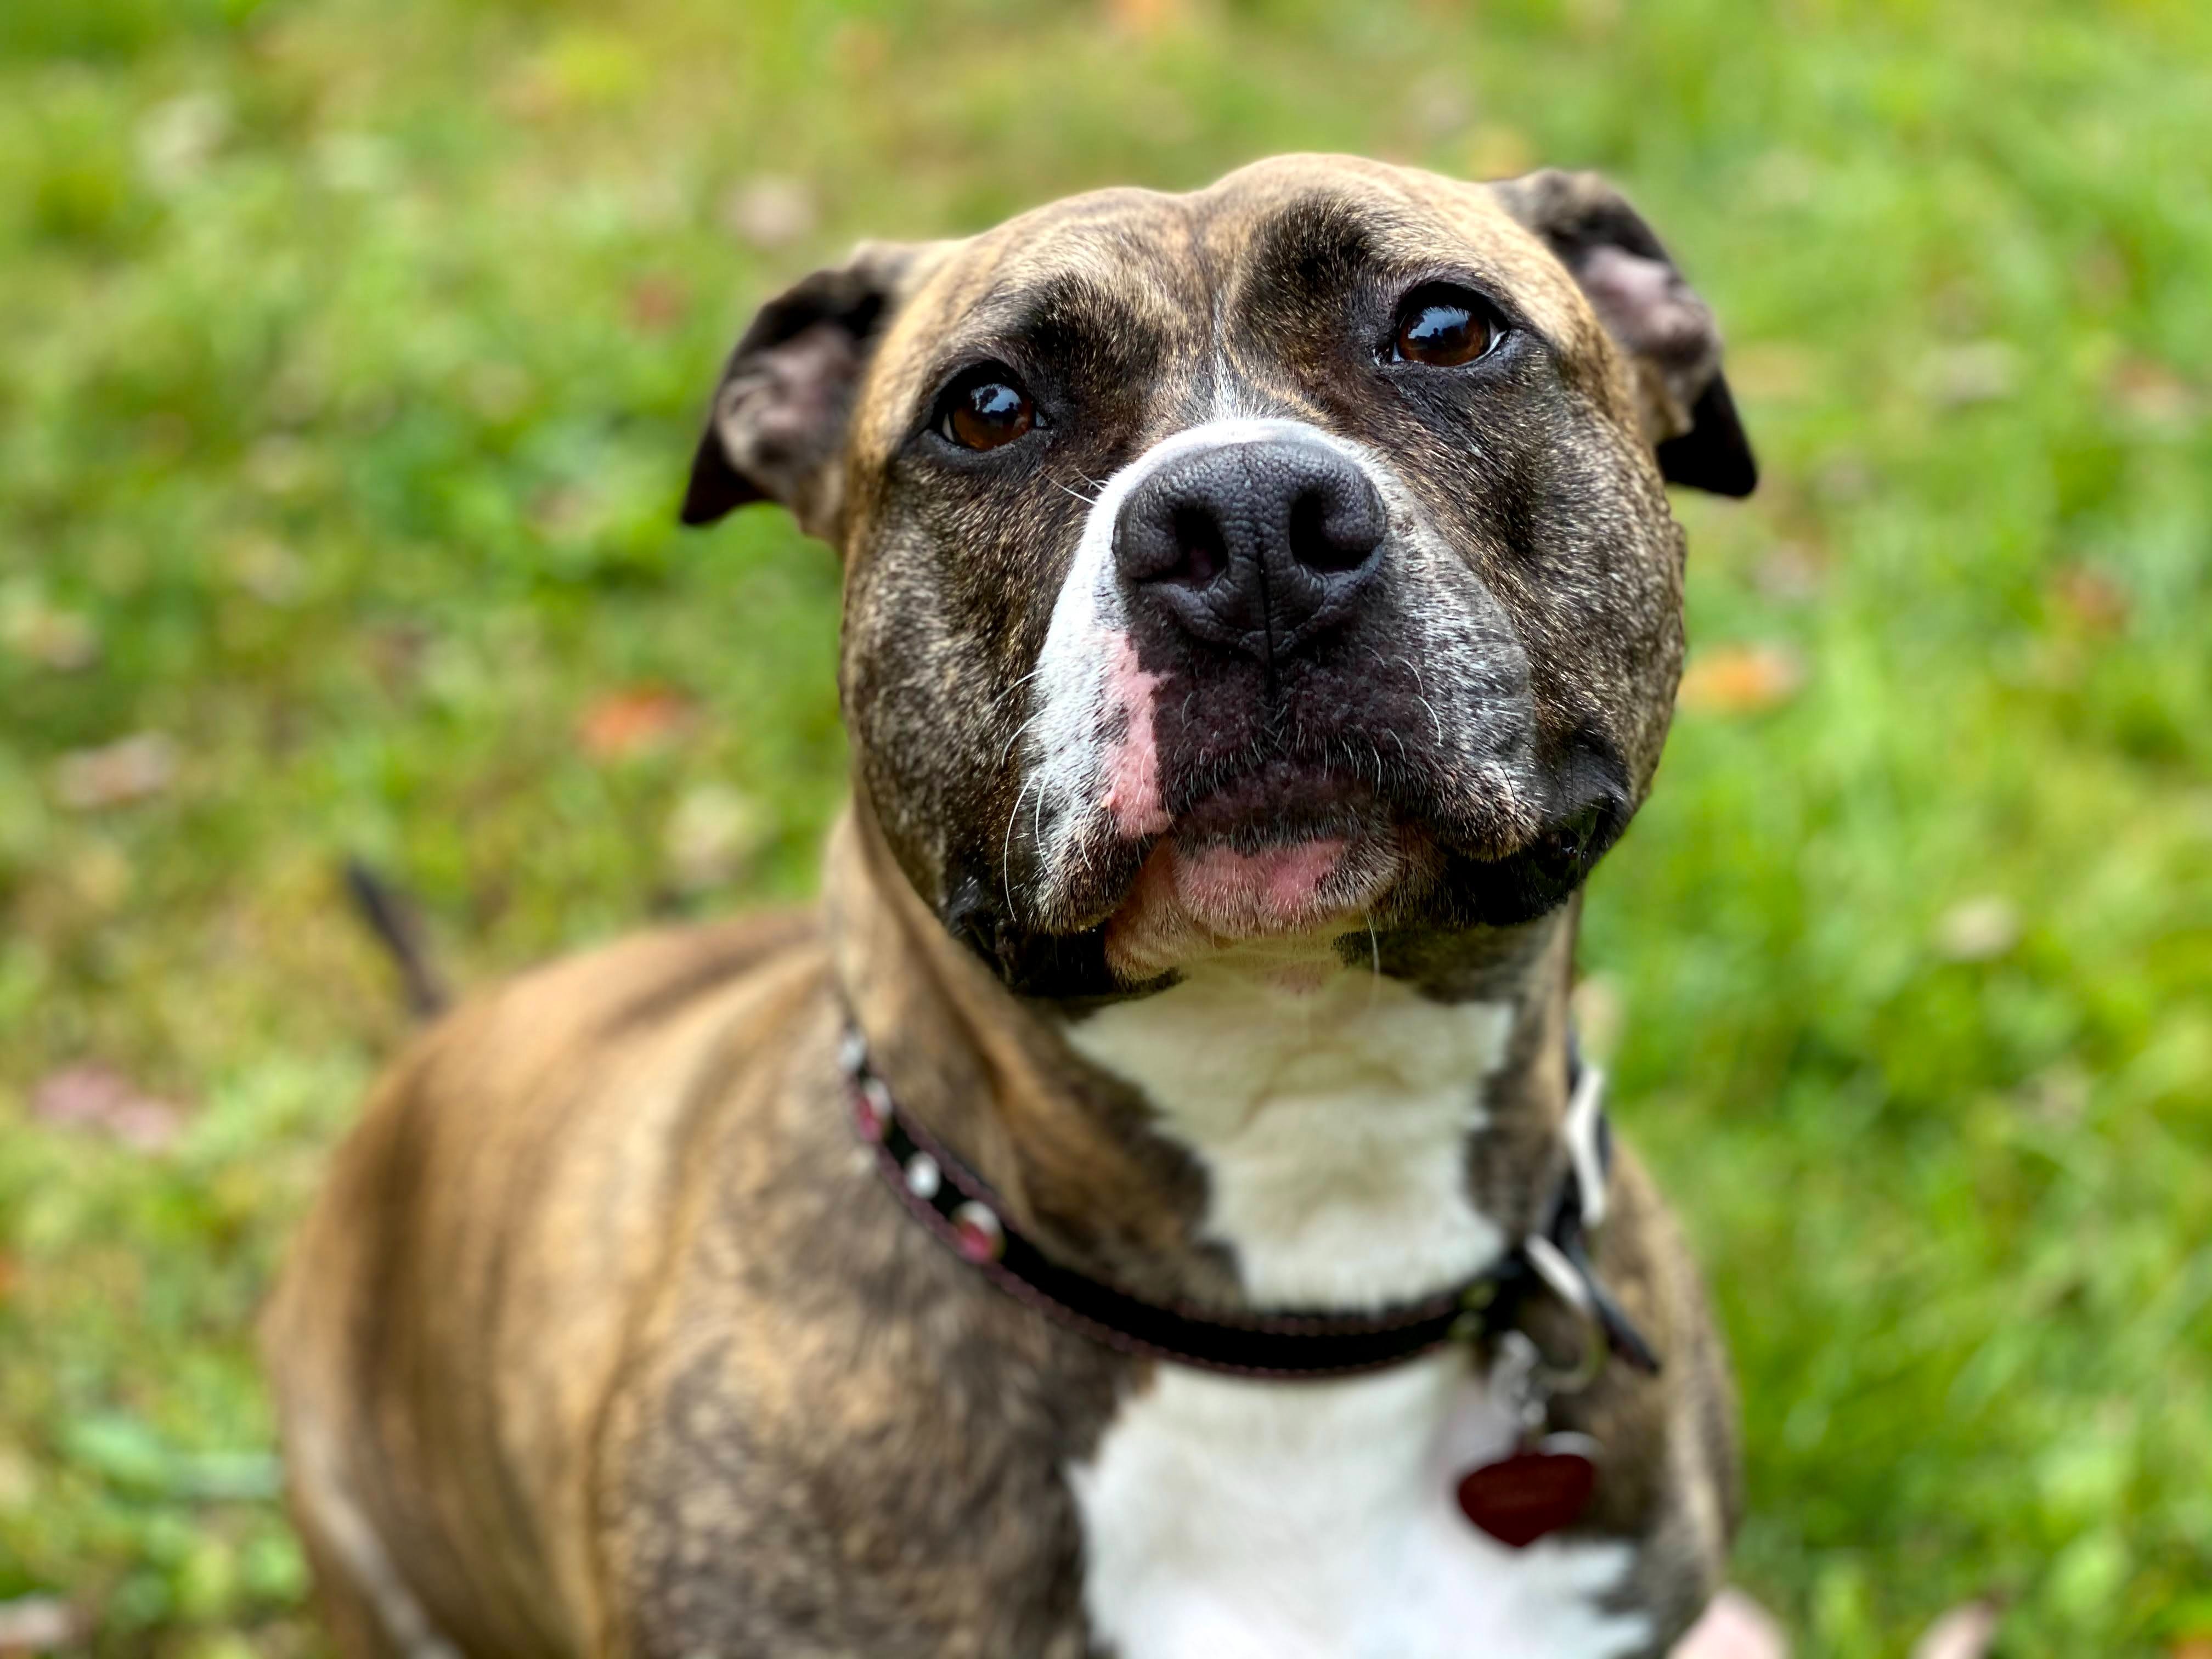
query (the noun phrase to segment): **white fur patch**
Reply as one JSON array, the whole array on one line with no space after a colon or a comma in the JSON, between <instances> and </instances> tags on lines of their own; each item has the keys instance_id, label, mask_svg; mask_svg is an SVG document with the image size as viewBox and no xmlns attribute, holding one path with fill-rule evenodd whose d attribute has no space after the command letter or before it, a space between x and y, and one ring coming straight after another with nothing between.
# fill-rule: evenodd
<instances>
[{"instance_id":1,"label":"white fur patch","mask_svg":"<svg viewBox=\"0 0 2212 1659\"><path fill-rule=\"evenodd\" d=\"M1044 863L1054 869L1072 855L1103 804L1116 722L1128 714L1111 696L1110 678L1129 624L1122 588L1114 563L1113 537L1121 506L1132 491L1161 468L1184 454L1219 447L1288 440L1327 447L1355 461L1390 501L1397 488L1367 452L1304 421L1231 418L1209 421L1166 437L1111 477L1088 511L1082 536L1059 594L1033 677L1033 717L1025 729L1026 791L1036 790L1033 819L1046 840Z\"/></svg>"},{"instance_id":2,"label":"white fur patch","mask_svg":"<svg viewBox=\"0 0 2212 1659\"><path fill-rule=\"evenodd\" d=\"M1372 1376L1322 1382L1249 1382L1170 1365L1116 1417L1091 1462L1069 1472L1086 1533L1086 1604L1095 1631L1123 1659L1600 1659L1635 1650L1650 1639L1648 1620L1599 1605L1631 1565L1631 1546L1547 1540L1516 1552L1479 1532L1456 1508L1457 1475L1510 1446L1514 1425L1462 1352L1452 1351ZM1304 995L1233 958L1200 967L1169 992L1102 1010L1067 1030L1079 1053L1145 1090L1164 1131L1194 1151L1212 1182L1206 1231L1233 1246L1249 1293L1271 1304L1372 1306L1422 1294L1475 1274L1507 1243L1470 1200L1466 1181L1467 1139L1483 1121L1482 1081L1504 1058L1512 1022L1504 1005L1433 1003L1399 983L1336 969Z\"/></svg>"},{"instance_id":3,"label":"white fur patch","mask_svg":"<svg viewBox=\"0 0 2212 1659\"><path fill-rule=\"evenodd\" d=\"M1158 1127L1194 1153L1210 1178L1209 1233L1234 1246L1249 1295L1279 1305L1378 1305L1424 1294L1480 1273L1506 1244L1498 1227L1475 1209L1467 1191L1466 1145L1484 1120L1480 1082L1503 1059L1512 1021L1505 1005L1435 1003L1396 981L1334 966L1310 993L1281 988L1255 966L1287 958L1260 945L1191 969L1182 984L1149 997L1106 1007L1067 1029L1077 1051L1140 1089L1159 1114Z\"/></svg>"}]
</instances>

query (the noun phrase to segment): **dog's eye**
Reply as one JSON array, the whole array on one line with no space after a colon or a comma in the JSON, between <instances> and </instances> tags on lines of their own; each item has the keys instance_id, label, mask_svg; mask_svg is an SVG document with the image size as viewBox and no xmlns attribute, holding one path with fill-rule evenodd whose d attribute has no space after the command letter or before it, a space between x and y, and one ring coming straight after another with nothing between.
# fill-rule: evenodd
<instances>
[{"instance_id":1,"label":"dog's eye","mask_svg":"<svg viewBox=\"0 0 2212 1659\"><path fill-rule=\"evenodd\" d=\"M1031 398L1012 372L1003 365L990 362L965 372L949 386L940 403L937 428L941 436L963 447L975 451L990 451L1022 437L1036 424L1036 413Z\"/></svg>"},{"instance_id":2,"label":"dog's eye","mask_svg":"<svg viewBox=\"0 0 2212 1659\"><path fill-rule=\"evenodd\" d=\"M1394 360L1449 368L1472 362L1487 354L1499 335L1487 307L1473 295L1449 287L1428 287L1416 291L1401 304L1391 349Z\"/></svg>"}]
</instances>

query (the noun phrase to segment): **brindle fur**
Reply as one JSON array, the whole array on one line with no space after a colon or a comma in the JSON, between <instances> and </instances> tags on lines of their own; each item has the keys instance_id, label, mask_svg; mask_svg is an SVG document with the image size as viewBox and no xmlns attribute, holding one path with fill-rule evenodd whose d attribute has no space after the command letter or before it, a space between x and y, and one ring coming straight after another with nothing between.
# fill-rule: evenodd
<instances>
[{"instance_id":1,"label":"brindle fur","mask_svg":"<svg viewBox=\"0 0 2212 1659\"><path fill-rule=\"evenodd\" d=\"M1425 888L1340 950L1441 998L1515 996L1522 1017L1468 1163L1471 1193L1504 1226L1525 1225L1556 1180L1577 884L1650 787L1680 662L1680 547L1652 446L1694 471L1718 343L1632 337L1575 280L1589 246L1650 234L1599 184L1560 174L1491 188L1343 158L1291 157L1249 169L1194 198L1112 191L1042 209L963 243L867 249L768 307L732 362L695 474L687 518L772 496L841 550L848 564L841 693L855 747L854 806L833 839L822 911L644 936L554 965L479 995L429 1030L382 1082L299 1239L265 1325L298 1518L335 1632L349 1655L1085 1656L1097 1651L1081 1607L1081 1534L1065 1477L1152 1370L1038 1318L962 1266L902 1212L850 1136L834 1053L849 1014L906 1104L977 1164L1020 1225L1066 1259L1149 1294L1232 1305L1242 1298L1234 1259L1200 1236L1206 1181L1127 1090L1078 1061L1059 1032L1093 1000L1136 992L1104 975L1095 938L1123 866L1047 893L1018 835L1019 683L1036 658L1091 486L1163 436L1221 409L1299 416L1403 454L1405 474L1498 594L1528 650L1544 780L1600 777L1609 817L1594 836L1448 857ZM1734 1513L1733 1412L1723 1360L1690 1261L1638 1164L1621 1156L1600 1266L1668 1364L1656 1380L1614 1366L1558 1413L1609 1449L1588 1531L1641 1542L1625 1601L1651 1610L1660 1652L1717 1583ZM1344 318L1441 269L1478 275L1547 345L1484 411L1409 409L1344 356ZM1007 356L1084 418L1033 476L917 459L915 434L945 374L979 352ZM1486 491L1449 490L1454 431L1473 421L1492 457ZM1419 723L1386 683L1363 717Z\"/></svg>"}]
</instances>

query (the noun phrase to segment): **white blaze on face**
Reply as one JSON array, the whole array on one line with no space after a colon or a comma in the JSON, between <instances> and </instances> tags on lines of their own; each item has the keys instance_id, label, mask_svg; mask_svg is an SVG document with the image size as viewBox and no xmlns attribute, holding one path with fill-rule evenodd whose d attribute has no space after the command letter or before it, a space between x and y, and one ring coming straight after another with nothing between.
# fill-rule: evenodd
<instances>
[{"instance_id":1,"label":"white blaze on face","mask_svg":"<svg viewBox=\"0 0 2212 1659\"><path fill-rule=\"evenodd\" d=\"M1103 766L1104 792L1100 804L1118 833L1130 840L1161 833L1170 823L1163 804L1156 737L1154 696L1164 677L1145 672L1139 664L1135 642L1126 631L1110 636L1106 669L1104 698L1109 728L1118 722L1121 734L1108 740Z\"/></svg>"},{"instance_id":2,"label":"white blaze on face","mask_svg":"<svg viewBox=\"0 0 2212 1659\"><path fill-rule=\"evenodd\" d=\"M1161 468L1194 452L1239 444L1291 441L1330 447L1361 465L1389 501L1396 493L1370 454L1306 422L1278 418L1210 421L1168 437L1113 477L1093 504L1058 599L1033 679L1033 716L1024 735L1025 788L1036 793L1030 809L1044 842L1039 854L1049 881L1104 834L1133 841L1167 829L1153 711L1161 678L1139 665L1114 550L1115 526L1127 496Z\"/></svg>"},{"instance_id":3,"label":"white blaze on face","mask_svg":"<svg viewBox=\"0 0 2212 1659\"><path fill-rule=\"evenodd\" d=\"M1091 509L1033 676L1032 714L1024 731L1024 780L1006 834L1031 833L1046 906L1103 846L1147 842L1172 830L1157 726L1164 675L1146 670L1139 659L1114 547L1116 522L1128 496L1161 469L1191 453L1243 444L1286 441L1331 449L1358 465L1402 521L1405 495L1375 455L1301 421L1239 418L1210 421L1165 439L1110 479ZM1121 978L1133 983L1243 940L1352 928L1402 869L1395 839L1377 835L1358 842L1316 837L1256 850L1161 842L1106 931L1107 961Z\"/></svg>"}]
</instances>

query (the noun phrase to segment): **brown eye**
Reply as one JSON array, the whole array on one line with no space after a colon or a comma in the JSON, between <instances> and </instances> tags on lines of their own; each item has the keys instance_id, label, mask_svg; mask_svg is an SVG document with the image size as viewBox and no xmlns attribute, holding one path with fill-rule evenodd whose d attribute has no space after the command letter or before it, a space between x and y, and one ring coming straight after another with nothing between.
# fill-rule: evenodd
<instances>
[{"instance_id":1,"label":"brown eye","mask_svg":"<svg viewBox=\"0 0 2212 1659\"><path fill-rule=\"evenodd\" d=\"M1036 423L1036 412L1030 398L1011 372L998 365L987 365L957 381L946 395L939 429L950 441L974 452L993 450L1024 436Z\"/></svg>"},{"instance_id":2,"label":"brown eye","mask_svg":"<svg viewBox=\"0 0 2212 1659\"><path fill-rule=\"evenodd\" d=\"M1437 367L1458 367L1473 362L1487 353L1496 336L1487 313L1472 297L1445 290L1416 293L1403 307L1393 344L1396 359Z\"/></svg>"}]
</instances>

